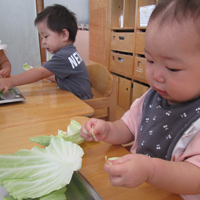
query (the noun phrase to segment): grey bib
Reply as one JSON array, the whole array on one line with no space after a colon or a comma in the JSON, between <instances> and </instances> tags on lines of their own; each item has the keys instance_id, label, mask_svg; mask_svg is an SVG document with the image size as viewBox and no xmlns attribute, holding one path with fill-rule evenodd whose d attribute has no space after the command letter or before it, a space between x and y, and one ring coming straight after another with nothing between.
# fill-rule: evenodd
<instances>
[{"instance_id":1,"label":"grey bib","mask_svg":"<svg viewBox=\"0 0 200 200\"><path fill-rule=\"evenodd\" d=\"M169 105L165 99L160 96L154 89L150 89L144 101L142 115L142 119L140 129L138 136L137 144L138 144L136 151L138 153L150 156L151 157L155 157L170 160L172 155L172 152L176 144L187 128L195 121L200 117L200 98L198 98L182 104L173 105Z\"/></svg>"}]
</instances>

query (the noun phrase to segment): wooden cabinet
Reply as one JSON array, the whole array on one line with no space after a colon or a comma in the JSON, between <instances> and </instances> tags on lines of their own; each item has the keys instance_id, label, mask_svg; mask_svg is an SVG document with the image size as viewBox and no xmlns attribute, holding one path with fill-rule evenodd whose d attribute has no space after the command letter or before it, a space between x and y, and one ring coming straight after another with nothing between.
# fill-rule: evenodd
<instances>
[{"instance_id":1,"label":"wooden cabinet","mask_svg":"<svg viewBox=\"0 0 200 200\"><path fill-rule=\"evenodd\" d=\"M154 7L155 3L156 5L157 0L139 0L137 1L136 12L136 18L135 37L135 44L134 67L133 80L135 80L139 81L143 83L147 83L145 76L145 66L146 60L144 56L145 41L145 37L146 25L147 21L144 21L148 19L148 14L150 15L151 12Z\"/></svg>"},{"instance_id":2,"label":"wooden cabinet","mask_svg":"<svg viewBox=\"0 0 200 200\"><path fill-rule=\"evenodd\" d=\"M123 76L131 78L133 76L131 76L133 69L133 59L134 61L133 55L130 55L113 51L111 51L110 54L110 64L109 69L110 71L115 73L119 75L123 75Z\"/></svg>"},{"instance_id":3,"label":"wooden cabinet","mask_svg":"<svg viewBox=\"0 0 200 200\"><path fill-rule=\"evenodd\" d=\"M123 52L135 53L134 52L134 40L135 34L132 32L120 32L112 31L111 34L111 50L117 50Z\"/></svg>"},{"instance_id":4,"label":"wooden cabinet","mask_svg":"<svg viewBox=\"0 0 200 200\"><path fill-rule=\"evenodd\" d=\"M96 62L102 64L107 67L108 66L107 61L108 63L109 58L107 55L108 47L109 43L108 39L111 37L107 35L110 33L110 26L108 26L110 18L108 17L109 15L108 11L109 9L107 2L107 0L100 0L102 1L96 0L89 0L89 60L93 62Z\"/></svg>"},{"instance_id":5,"label":"wooden cabinet","mask_svg":"<svg viewBox=\"0 0 200 200\"><path fill-rule=\"evenodd\" d=\"M125 92L130 94L125 96L121 91L118 96L118 102L123 101L132 103L129 98L133 96L132 94L134 94L134 99L136 94L141 94L140 92L134 93L134 83L135 83L137 90L141 90L142 93L146 90L147 82L145 76L145 66L146 60L144 56L145 39L145 35L146 27L143 22L144 17L142 11L145 13L147 11L149 12L150 7L156 4L157 0L100 0L102 1L94 0L90 0L90 60L94 62L98 62L105 65L108 69L112 73L119 77L119 80L126 80L132 86ZM137 83L142 84L140 88L137 84ZM118 85L119 88L123 86Z\"/></svg>"}]
</instances>

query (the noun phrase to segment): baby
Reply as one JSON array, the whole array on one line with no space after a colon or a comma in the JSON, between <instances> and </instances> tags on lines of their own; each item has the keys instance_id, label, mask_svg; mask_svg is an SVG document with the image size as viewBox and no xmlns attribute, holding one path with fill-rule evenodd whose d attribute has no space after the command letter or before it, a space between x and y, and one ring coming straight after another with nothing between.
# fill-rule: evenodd
<instances>
[{"instance_id":1,"label":"baby","mask_svg":"<svg viewBox=\"0 0 200 200\"><path fill-rule=\"evenodd\" d=\"M104 141L113 144L121 144L128 143L135 140L134 144L131 149L131 154L126 155L114 161L109 161L114 165L105 164L104 169L110 176L111 185L134 188L145 182L164 190L181 195L182 199L200 200L200 150L199 146L200 142L200 0L160 0L157 5L150 18L145 35L145 56L147 60L145 74L146 72L146 78L151 88L140 98L135 101L131 106L130 110L125 113L121 120L113 122L108 122L97 119L90 119L82 127L81 135L85 140L90 141L94 140L91 133L92 127L95 135L98 141Z\"/></svg>"}]
</instances>

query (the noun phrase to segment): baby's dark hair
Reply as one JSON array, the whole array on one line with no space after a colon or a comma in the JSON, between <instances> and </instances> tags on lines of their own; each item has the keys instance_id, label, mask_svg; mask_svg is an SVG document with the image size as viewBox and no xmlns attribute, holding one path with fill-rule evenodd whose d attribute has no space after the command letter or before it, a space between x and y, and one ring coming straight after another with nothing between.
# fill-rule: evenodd
<instances>
[{"instance_id":1,"label":"baby's dark hair","mask_svg":"<svg viewBox=\"0 0 200 200\"><path fill-rule=\"evenodd\" d=\"M192 19L196 27L200 34L200 0L159 0L156 6L156 7L152 13L150 18L149 21L150 22L155 19L159 19L159 23L161 26L166 23L172 23L172 22L176 21L179 23L184 23L182 22L189 20L187 19Z\"/></svg>"},{"instance_id":2,"label":"baby's dark hair","mask_svg":"<svg viewBox=\"0 0 200 200\"><path fill-rule=\"evenodd\" d=\"M69 33L69 40L73 42L75 42L75 40L78 28L77 23L76 15L67 8L63 6L58 4L54 4L54 5L46 7L43 11L38 14L34 22L35 25L38 25L36 24L45 20L47 21L47 27L53 31L55 32L62 33L63 29L67 29Z\"/></svg>"}]
</instances>

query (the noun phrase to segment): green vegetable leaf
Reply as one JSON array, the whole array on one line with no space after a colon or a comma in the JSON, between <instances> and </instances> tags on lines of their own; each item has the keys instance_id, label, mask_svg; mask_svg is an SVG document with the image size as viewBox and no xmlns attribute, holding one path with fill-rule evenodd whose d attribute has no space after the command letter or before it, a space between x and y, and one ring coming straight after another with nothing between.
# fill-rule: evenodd
<instances>
[{"instance_id":1,"label":"green vegetable leaf","mask_svg":"<svg viewBox=\"0 0 200 200\"><path fill-rule=\"evenodd\" d=\"M3 197L3 200L17 200L11 196L6 197L8 198Z\"/></svg>"},{"instance_id":2,"label":"green vegetable leaf","mask_svg":"<svg viewBox=\"0 0 200 200\"><path fill-rule=\"evenodd\" d=\"M56 191L54 191L51 193L47 195L41 197L39 200L56 200L54 199L62 200L66 200L66 195L65 195L67 188L65 187L62 188Z\"/></svg>"},{"instance_id":3,"label":"green vegetable leaf","mask_svg":"<svg viewBox=\"0 0 200 200\"><path fill-rule=\"evenodd\" d=\"M73 135L77 133L80 133L81 125L76 121L72 119L71 119L70 123L67 129L68 136Z\"/></svg>"},{"instance_id":4,"label":"green vegetable leaf","mask_svg":"<svg viewBox=\"0 0 200 200\"><path fill-rule=\"evenodd\" d=\"M38 147L34 147L30 150L20 150L13 155L9 154L4 155L0 155L0 181L1 185L5 187L9 194L15 198L37 198L48 194L54 191L62 188L70 183L73 173L81 168L82 162L82 157L84 153L81 147L78 145L69 141L65 141L61 138L57 137L52 137L51 141L49 146L44 149Z\"/></svg>"},{"instance_id":5,"label":"green vegetable leaf","mask_svg":"<svg viewBox=\"0 0 200 200\"><path fill-rule=\"evenodd\" d=\"M30 70L32 68L34 68L26 63L23 65L23 69L26 71Z\"/></svg>"},{"instance_id":6,"label":"green vegetable leaf","mask_svg":"<svg viewBox=\"0 0 200 200\"><path fill-rule=\"evenodd\" d=\"M4 90L4 89L0 91L0 95L2 95ZM10 91L12 91L12 89L7 90Z\"/></svg>"},{"instance_id":7,"label":"green vegetable leaf","mask_svg":"<svg viewBox=\"0 0 200 200\"><path fill-rule=\"evenodd\" d=\"M81 127L81 125L76 121L72 119L71 119L70 123L67 129L67 132L61 131L63 130L58 130L58 133L56 137L58 137L62 138L66 141L70 141L77 144L81 144L84 140L80 135ZM50 136L45 136L31 137L30 140L44 146L48 146L50 142L50 141L53 136L52 135Z\"/></svg>"},{"instance_id":8,"label":"green vegetable leaf","mask_svg":"<svg viewBox=\"0 0 200 200\"><path fill-rule=\"evenodd\" d=\"M46 147L49 146L52 136L39 136L37 137L33 137L29 138L30 140L31 141L39 144Z\"/></svg>"}]
</instances>

